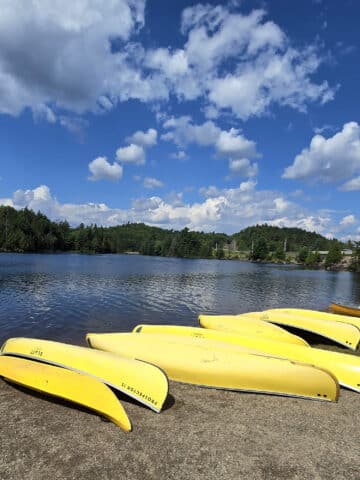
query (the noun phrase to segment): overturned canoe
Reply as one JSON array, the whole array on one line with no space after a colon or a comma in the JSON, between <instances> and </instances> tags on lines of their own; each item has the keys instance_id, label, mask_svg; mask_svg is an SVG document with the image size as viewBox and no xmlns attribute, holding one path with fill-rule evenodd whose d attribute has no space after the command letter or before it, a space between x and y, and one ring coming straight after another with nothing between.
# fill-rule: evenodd
<instances>
[{"instance_id":1,"label":"overturned canoe","mask_svg":"<svg viewBox=\"0 0 360 480\"><path fill-rule=\"evenodd\" d=\"M258 351L250 347L249 348L242 345L241 340L244 337L238 334L219 330L195 327L174 325L164 325L142 324L136 326L133 330L134 333L152 334L166 334L205 339L228 343L230 344L239 346L244 353L258 353ZM258 337L250 337L255 338L255 342ZM205 346L206 342L204 342Z\"/></svg>"},{"instance_id":2,"label":"overturned canoe","mask_svg":"<svg viewBox=\"0 0 360 480\"><path fill-rule=\"evenodd\" d=\"M339 304L333 303L329 306L330 311L331 311L336 314L351 316L356 317L360 317L360 308L347 306Z\"/></svg>"},{"instance_id":3,"label":"overturned canoe","mask_svg":"<svg viewBox=\"0 0 360 480\"><path fill-rule=\"evenodd\" d=\"M224 331L235 332L242 335L257 336L290 343L302 345L308 345L306 341L300 337L290 333L280 327L264 321L249 317L236 315L206 315L200 314L198 318L199 323L202 327L207 328Z\"/></svg>"},{"instance_id":4,"label":"overturned canoe","mask_svg":"<svg viewBox=\"0 0 360 480\"><path fill-rule=\"evenodd\" d=\"M292 362L284 359L272 358L268 356L244 353L237 346L213 340L193 337L182 337L178 335L162 334L153 334L120 333L116 334L88 334L86 338L91 347L151 362L162 368L170 378L176 381L214 388L273 394L315 399L329 401L336 401L338 396L338 381L329 371L308 365Z\"/></svg>"},{"instance_id":5,"label":"overturned canoe","mask_svg":"<svg viewBox=\"0 0 360 480\"><path fill-rule=\"evenodd\" d=\"M10 356L0 355L0 376L12 382L29 388L33 390L51 395L83 406L95 411L108 419L126 431L131 431L131 423L123 407L111 389L96 379L86 375L62 368L22 358Z\"/></svg>"},{"instance_id":6,"label":"overturned canoe","mask_svg":"<svg viewBox=\"0 0 360 480\"><path fill-rule=\"evenodd\" d=\"M246 313L246 316L265 321L286 327L294 328L315 334L321 336L352 350L356 350L360 340L360 330L355 326L341 322L324 320L319 318L314 318L297 315L292 315L271 311L265 311L263 312L254 312Z\"/></svg>"},{"instance_id":7,"label":"overturned canoe","mask_svg":"<svg viewBox=\"0 0 360 480\"><path fill-rule=\"evenodd\" d=\"M2 354L19 356L36 360L90 375L117 390L129 396L157 412L161 410L168 393L168 381L166 375L157 367L146 362L113 355L108 353L96 351L88 348L51 341L27 338L14 338L6 341L1 350Z\"/></svg>"},{"instance_id":8,"label":"overturned canoe","mask_svg":"<svg viewBox=\"0 0 360 480\"><path fill-rule=\"evenodd\" d=\"M161 333L166 334L170 332L174 334L186 336L193 336L206 339L213 339L235 345L247 352L266 354L270 356L285 358L298 362L311 364L331 371L336 377L341 385L355 391L360 393L360 357L350 354L340 353L298 345L294 345L284 342L280 342L258 337L245 336L202 328L179 326L149 325L140 325L134 328L134 332L145 334Z\"/></svg>"},{"instance_id":9,"label":"overturned canoe","mask_svg":"<svg viewBox=\"0 0 360 480\"><path fill-rule=\"evenodd\" d=\"M271 309L266 311L270 312L283 313L283 314L300 316L305 317L314 318L331 321L335 321L350 324L355 326L360 329L360 319L353 316L347 316L339 314L306 309L284 308L280 308L276 309Z\"/></svg>"}]
</instances>

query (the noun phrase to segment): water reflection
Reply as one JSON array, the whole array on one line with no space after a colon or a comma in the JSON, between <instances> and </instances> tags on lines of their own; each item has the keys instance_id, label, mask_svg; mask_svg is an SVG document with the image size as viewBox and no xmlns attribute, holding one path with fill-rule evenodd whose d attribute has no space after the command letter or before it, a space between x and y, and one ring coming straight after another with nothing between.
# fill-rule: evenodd
<instances>
[{"instance_id":1,"label":"water reflection","mask_svg":"<svg viewBox=\"0 0 360 480\"><path fill-rule=\"evenodd\" d=\"M138 323L174 323L186 325L196 325L199 312L218 313L235 313L284 306L325 309L331 301L360 304L360 276L345 272L334 273L319 271L307 271L289 267L223 261L189 260L119 255L102 255L92 256L72 254L54 255L24 255L0 254L0 342L10 336L31 336L83 343L85 333L89 331L123 331L131 329Z\"/></svg>"}]
</instances>

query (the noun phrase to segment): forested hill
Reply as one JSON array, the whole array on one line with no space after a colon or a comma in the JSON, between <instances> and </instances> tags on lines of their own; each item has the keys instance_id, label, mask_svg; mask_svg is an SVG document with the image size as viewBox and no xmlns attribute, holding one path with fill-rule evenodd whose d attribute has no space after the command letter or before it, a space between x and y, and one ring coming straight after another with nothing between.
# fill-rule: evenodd
<instances>
[{"instance_id":1,"label":"forested hill","mask_svg":"<svg viewBox=\"0 0 360 480\"><path fill-rule=\"evenodd\" d=\"M162 229L141 224L126 224L114 227L99 227L95 225L86 226L82 225L72 229L67 222L53 222L40 212L36 213L28 209L16 210L12 207L0 206L0 250L18 252L69 251L74 251L100 253L113 253L136 252L149 255L208 258L217 257L222 259L226 252L247 251L253 250L260 240L269 253L278 251L279 255L284 249L284 242L286 242L286 251L297 251L305 247L311 250L329 250L336 240L328 240L321 235L294 228L281 228L264 225L249 227L233 235L228 235L221 233L214 233L192 232L186 228L180 231Z\"/></svg>"},{"instance_id":2,"label":"forested hill","mask_svg":"<svg viewBox=\"0 0 360 480\"><path fill-rule=\"evenodd\" d=\"M261 238L267 242L269 250L276 250L281 244L282 248L286 243L286 250L289 251L296 252L305 247L312 250L321 250L325 251L329 250L334 241L330 240L319 234L314 232L310 232L302 229L296 228L279 227L262 224L264 225L259 225L248 227L238 233L234 234L232 237L236 242L239 250L248 250L252 248L252 244L256 239Z\"/></svg>"}]
</instances>

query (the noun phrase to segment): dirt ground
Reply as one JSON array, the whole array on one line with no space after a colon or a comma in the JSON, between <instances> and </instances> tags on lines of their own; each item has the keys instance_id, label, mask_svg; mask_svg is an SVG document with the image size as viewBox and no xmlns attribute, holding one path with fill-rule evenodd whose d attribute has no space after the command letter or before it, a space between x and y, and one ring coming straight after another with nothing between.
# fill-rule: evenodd
<instances>
[{"instance_id":1,"label":"dirt ground","mask_svg":"<svg viewBox=\"0 0 360 480\"><path fill-rule=\"evenodd\" d=\"M170 382L171 396L165 410L159 414L123 399L123 404L133 424L133 432L125 433L113 424L104 421L92 413L9 384L0 379L0 480L15 479L97 479L127 479L131 480L158 479L302 479L360 479L360 394L341 389L339 403L326 403L308 400L206 389Z\"/></svg>"}]
</instances>

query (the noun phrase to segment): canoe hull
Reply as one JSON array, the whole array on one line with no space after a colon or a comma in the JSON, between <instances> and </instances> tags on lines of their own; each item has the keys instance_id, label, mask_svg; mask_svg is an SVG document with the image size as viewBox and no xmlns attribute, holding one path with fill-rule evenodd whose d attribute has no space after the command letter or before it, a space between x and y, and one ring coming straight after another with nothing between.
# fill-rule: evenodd
<instances>
[{"instance_id":1,"label":"canoe hull","mask_svg":"<svg viewBox=\"0 0 360 480\"><path fill-rule=\"evenodd\" d=\"M265 356L245 353L237 346L211 340L192 337L181 337L176 335L120 333L118 334L87 334L87 341L91 347L123 355L139 358L156 364L163 369L172 380L213 388L292 396L330 401L336 401L338 394L338 383L335 377L328 371L311 366Z\"/></svg>"},{"instance_id":2,"label":"canoe hull","mask_svg":"<svg viewBox=\"0 0 360 480\"><path fill-rule=\"evenodd\" d=\"M150 335L154 333L159 333L168 334L169 332L182 336L193 336L208 339L217 339L232 345L236 345L242 350L249 352L288 359L297 362L312 364L320 368L324 368L332 372L336 377L341 385L359 393L360 393L360 357L349 354L341 353L298 345L294 345L284 342L280 342L252 336L243 336L235 334L202 328L179 326L149 325L139 325L133 330L139 333Z\"/></svg>"},{"instance_id":3,"label":"canoe hull","mask_svg":"<svg viewBox=\"0 0 360 480\"><path fill-rule=\"evenodd\" d=\"M336 314L345 315L349 316L360 317L360 309L338 304L332 303L329 307L330 311L331 311Z\"/></svg>"},{"instance_id":4,"label":"canoe hull","mask_svg":"<svg viewBox=\"0 0 360 480\"><path fill-rule=\"evenodd\" d=\"M293 315L271 311L264 311L262 312L250 312L246 314L246 316L265 321L286 327L290 327L303 330L321 336L352 350L356 350L360 340L360 330L353 325L341 322L324 320L319 318L313 318L305 316Z\"/></svg>"},{"instance_id":5,"label":"canoe hull","mask_svg":"<svg viewBox=\"0 0 360 480\"><path fill-rule=\"evenodd\" d=\"M131 424L124 409L118 399L109 388L99 381L89 376L58 367L30 360L10 356L0 355L0 375L13 383L81 405L90 409L109 419L120 427L125 431L131 431Z\"/></svg>"},{"instance_id":6,"label":"canoe hull","mask_svg":"<svg viewBox=\"0 0 360 480\"><path fill-rule=\"evenodd\" d=\"M352 316L347 316L339 314L305 309L285 308L280 308L276 309L266 310L269 312L280 313L290 315L294 315L304 317L314 318L323 320L334 321L350 324L355 326L360 330L360 319L356 317Z\"/></svg>"},{"instance_id":7,"label":"canoe hull","mask_svg":"<svg viewBox=\"0 0 360 480\"><path fill-rule=\"evenodd\" d=\"M168 393L168 380L165 374L158 367L134 359L124 358L103 352L97 352L89 348L44 340L25 338L14 338L6 341L0 350L4 354L8 354L36 360L90 375L117 390L129 396L157 412L160 412Z\"/></svg>"},{"instance_id":8,"label":"canoe hull","mask_svg":"<svg viewBox=\"0 0 360 480\"><path fill-rule=\"evenodd\" d=\"M237 333L241 335L254 336L259 336L274 340L287 342L292 344L296 344L305 346L308 345L306 341L300 337L290 333L278 326L259 320L242 315L239 321L240 315L199 315L198 319L201 326L205 328L209 328L222 331L227 331L233 333Z\"/></svg>"}]
</instances>

